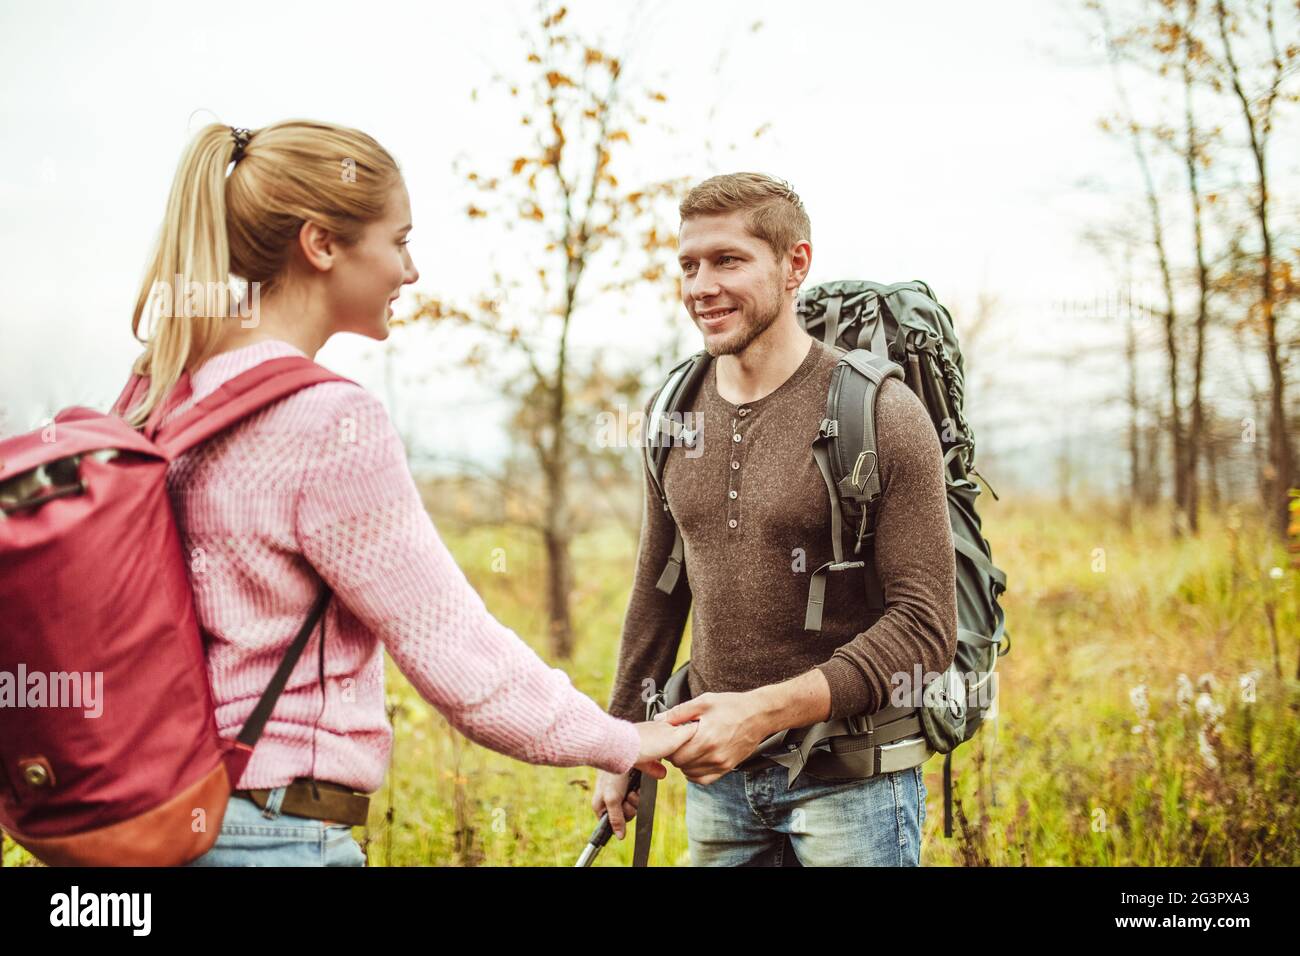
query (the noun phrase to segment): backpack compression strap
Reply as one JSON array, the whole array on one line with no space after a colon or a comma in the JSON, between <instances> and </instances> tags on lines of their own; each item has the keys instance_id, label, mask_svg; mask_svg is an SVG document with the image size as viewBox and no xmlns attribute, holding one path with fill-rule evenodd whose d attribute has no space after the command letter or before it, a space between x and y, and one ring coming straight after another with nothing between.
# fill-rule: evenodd
<instances>
[{"instance_id":1,"label":"backpack compression strap","mask_svg":"<svg viewBox=\"0 0 1300 956\"><path fill-rule=\"evenodd\" d=\"M888 345L886 340L884 310L878 290L865 307L871 310L868 316L861 321L856 340L857 348L870 350L878 356L888 358ZM825 300L824 310L820 319L822 323L822 341L828 348L836 348L841 333L840 329L844 296L834 295ZM807 291L800 295L799 309L809 315L815 309L811 304L814 300ZM815 326L818 319L805 320L806 324Z\"/></svg>"},{"instance_id":2,"label":"backpack compression strap","mask_svg":"<svg viewBox=\"0 0 1300 956\"><path fill-rule=\"evenodd\" d=\"M804 630L821 631L828 572L863 568L867 605L872 612L883 611L883 595L874 564L873 540L881 486L875 423L876 400L880 386L886 378L903 378L901 368L883 356L864 349L848 350L840 357L838 376L852 375L849 399L861 388L860 432L841 427L841 422L850 419L847 409L840 406L846 390L841 383L833 382L828 394L827 413L813 442L813 455L826 485L831 507L831 538L833 559L814 571L810 582ZM862 515L855 533L854 555L862 555L862 560L846 561L842 541L845 528L844 502L852 502ZM854 461L853 469L836 481L831 460L832 442L839 461ZM856 407L851 417L855 422L858 416Z\"/></svg>"},{"instance_id":3,"label":"backpack compression strap","mask_svg":"<svg viewBox=\"0 0 1300 956\"><path fill-rule=\"evenodd\" d=\"M329 586L323 586L311 610L254 709L244 724L236 741L224 756L230 787L236 788L268 720L317 623L321 623L320 655L321 686L324 693L324 645L325 633L323 616L332 594Z\"/></svg>"}]
</instances>

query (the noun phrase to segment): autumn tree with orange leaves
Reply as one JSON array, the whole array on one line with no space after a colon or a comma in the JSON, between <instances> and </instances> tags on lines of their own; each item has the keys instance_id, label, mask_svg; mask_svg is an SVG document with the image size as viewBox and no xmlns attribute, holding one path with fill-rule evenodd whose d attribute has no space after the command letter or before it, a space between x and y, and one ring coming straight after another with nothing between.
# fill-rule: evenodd
<instances>
[{"instance_id":1,"label":"autumn tree with orange leaves","mask_svg":"<svg viewBox=\"0 0 1300 956\"><path fill-rule=\"evenodd\" d=\"M657 304L676 299L676 201L686 188L683 179L629 185L619 178L620 160L667 97L654 90L627 87L622 60L582 40L567 24L567 9L542 3L536 28L526 33L526 76L520 83L498 77L530 140L529 148L495 168L460 171L479 196L465 211L477 228L499 227L537 253L530 269L511 265L508 277L495 270L493 290L463 304L422 296L413 315L393 324L432 323L471 331L463 361L511 402L510 430L534 466L493 484L512 499L512 522L538 533L545 550L550 650L557 658L569 658L575 641L569 603L573 584L570 546L584 519L572 500L577 479L588 489L602 468L616 472L622 483L638 482L639 472L628 473L626 451L601 446L594 439L596 417L620 404L638 411L645 371L662 366L683 347L665 318L673 313L660 306L649 318L665 325L656 353L639 356L632 367L618 367L618 355L604 347L581 349L574 335L575 315L592 300L649 291Z\"/></svg>"}]
</instances>

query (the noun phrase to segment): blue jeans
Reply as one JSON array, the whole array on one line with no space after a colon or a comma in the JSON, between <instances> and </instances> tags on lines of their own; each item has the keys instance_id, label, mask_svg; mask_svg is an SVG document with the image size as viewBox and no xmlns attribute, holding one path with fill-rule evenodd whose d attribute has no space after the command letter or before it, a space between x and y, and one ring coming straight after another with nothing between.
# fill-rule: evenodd
<instances>
[{"instance_id":1,"label":"blue jeans","mask_svg":"<svg viewBox=\"0 0 1300 956\"><path fill-rule=\"evenodd\" d=\"M707 786L687 781L686 818L690 857L692 866L919 866L927 791L921 766L864 779L839 782L817 779L805 771L787 791L787 769L777 766L749 772L733 770Z\"/></svg>"},{"instance_id":2,"label":"blue jeans","mask_svg":"<svg viewBox=\"0 0 1300 956\"><path fill-rule=\"evenodd\" d=\"M265 810L260 808L250 800L231 794L218 838L210 851L186 865L208 867L243 866L366 866L365 854L353 838L350 826L282 814L280 808L286 787L271 790Z\"/></svg>"}]
</instances>

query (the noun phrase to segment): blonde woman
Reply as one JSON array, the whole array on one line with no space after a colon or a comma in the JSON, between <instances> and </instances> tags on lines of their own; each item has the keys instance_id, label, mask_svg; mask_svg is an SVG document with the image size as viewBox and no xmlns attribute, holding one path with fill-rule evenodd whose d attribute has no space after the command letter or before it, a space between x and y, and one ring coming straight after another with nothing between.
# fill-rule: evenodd
<instances>
[{"instance_id":1,"label":"blonde woman","mask_svg":"<svg viewBox=\"0 0 1300 956\"><path fill-rule=\"evenodd\" d=\"M379 400L358 385L335 381L312 385L263 409L170 463L168 485L187 555L202 555L201 571L191 575L221 736L237 736L323 585L334 591L325 614L324 662L310 648L295 668L229 804L218 841L195 865L363 865L364 855L350 833L386 774L393 734L384 710L384 648L420 694L468 738L529 763L665 774L661 761L690 737L695 727L629 722L612 718L489 613L448 551L422 505L399 437ZM132 332L147 346L132 370L148 378L147 393L124 417L140 428L186 372L192 393L163 416L164 424L243 371L281 355L313 358L330 337L341 331L386 340L393 301L419 275L406 246L412 217L399 165L379 143L360 131L319 122L290 120L251 131L213 124L196 133L179 163L156 250L135 308ZM227 316L159 317L159 290L172 286L178 303L189 288L228 289L232 273L250 283L241 307Z\"/></svg>"}]
</instances>

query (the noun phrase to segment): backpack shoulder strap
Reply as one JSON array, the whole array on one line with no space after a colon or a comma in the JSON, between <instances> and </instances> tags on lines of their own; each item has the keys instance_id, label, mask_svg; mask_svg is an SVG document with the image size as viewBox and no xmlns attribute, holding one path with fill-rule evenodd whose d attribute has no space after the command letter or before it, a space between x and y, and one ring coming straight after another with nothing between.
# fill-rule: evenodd
<instances>
[{"instance_id":1,"label":"backpack shoulder strap","mask_svg":"<svg viewBox=\"0 0 1300 956\"><path fill-rule=\"evenodd\" d=\"M827 487L831 508L831 539L833 560L816 569L811 577L805 619L805 630L821 631L827 573L862 568L868 607L873 612L883 611L883 594L875 569L872 541L881 489L875 422L876 401L880 387L886 378L904 378L901 367L869 349L843 350L828 391L827 410L813 445L813 455ZM853 554L861 560L845 560L844 532L854 535Z\"/></svg>"},{"instance_id":2,"label":"backpack shoulder strap","mask_svg":"<svg viewBox=\"0 0 1300 956\"><path fill-rule=\"evenodd\" d=\"M303 356L285 356L263 362L229 380L174 420L157 429L151 437L169 459L175 458L250 415L278 400L309 386L329 381L355 382L329 370Z\"/></svg>"},{"instance_id":3,"label":"backpack shoulder strap","mask_svg":"<svg viewBox=\"0 0 1300 956\"><path fill-rule=\"evenodd\" d=\"M681 420L680 410L691 398L707 370L710 358L707 352L702 350L683 361L673 368L655 395L646 424L645 461L654 487L667 511L666 497L662 487L662 475L668 452L675 441L691 442L694 432L685 428Z\"/></svg>"},{"instance_id":4,"label":"backpack shoulder strap","mask_svg":"<svg viewBox=\"0 0 1300 956\"><path fill-rule=\"evenodd\" d=\"M671 517L662 478L669 450L678 442L693 446L697 430L685 429L680 410L694 395L708 368L710 360L708 350L701 350L673 368L653 400L647 422L644 448L645 462L651 486L659 497L663 510ZM684 563L684 543L674 521L674 544L656 586L661 591L670 594L674 591Z\"/></svg>"}]
</instances>

